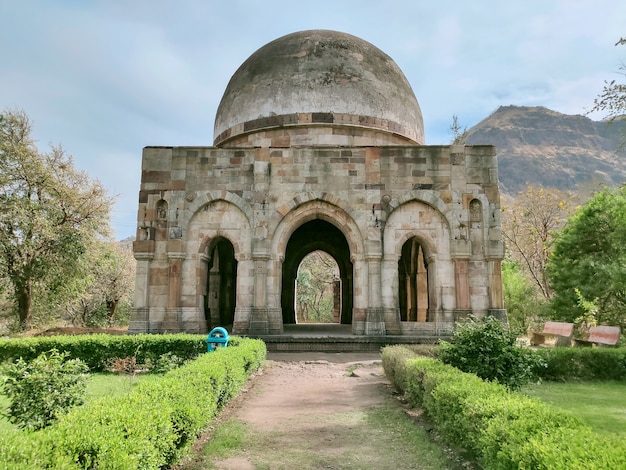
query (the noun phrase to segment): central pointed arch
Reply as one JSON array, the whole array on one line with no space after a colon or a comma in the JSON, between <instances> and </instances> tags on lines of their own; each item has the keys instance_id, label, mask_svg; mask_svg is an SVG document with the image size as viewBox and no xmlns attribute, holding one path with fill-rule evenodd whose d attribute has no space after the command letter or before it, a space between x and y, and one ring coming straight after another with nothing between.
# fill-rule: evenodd
<instances>
[{"instance_id":1,"label":"central pointed arch","mask_svg":"<svg viewBox=\"0 0 626 470\"><path fill-rule=\"evenodd\" d=\"M282 272L282 283L281 306L284 324L296 324L295 299L295 290L298 266L307 255L318 250L328 253L336 262L339 268L339 273L341 289L341 299L340 324L352 324L353 292L353 267L350 258L350 250L346 238L338 228L329 222L319 219L315 219L304 223L293 232L286 246Z\"/></svg>"}]
</instances>

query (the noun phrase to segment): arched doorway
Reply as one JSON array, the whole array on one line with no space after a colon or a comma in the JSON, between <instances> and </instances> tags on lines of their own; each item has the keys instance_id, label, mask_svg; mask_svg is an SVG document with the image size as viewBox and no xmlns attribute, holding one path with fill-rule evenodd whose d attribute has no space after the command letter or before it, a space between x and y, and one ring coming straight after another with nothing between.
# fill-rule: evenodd
<instances>
[{"instance_id":1,"label":"arched doorway","mask_svg":"<svg viewBox=\"0 0 626 470\"><path fill-rule=\"evenodd\" d=\"M353 270L348 243L342 232L332 224L320 219L316 219L305 223L293 232L286 247L282 271L282 283L281 304L283 320L283 324L296 324L295 302L297 272L300 264L307 255L318 250L328 253L336 261L339 271L339 281L341 289L341 298L339 318L339 324L352 324L353 282L352 276Z\"/></svg>"},{"instance_id":2,"label":"arched doorway","mask_svg":"<svg viewBox=\"0 0 626 470\"><path fill-rule=\"evenodd\" d=\"M205 315L209 328L217 326L228 326L233 325L236 299L237 271L237 261L234 255L234 248L231 242L223 237L219 237L209 246L208 253L206 294L204 304Z\"/></svg>"},{"instance_id":3,"label":"arched doorway","mask_svg":"<svg viewBox=\"0 0 626 470\"><path fill-rule=\"evenodd\" d=\"M401 321L408 322L425 322L429 320L428 315L430 305L429 292L429 281L427 256L425 255L424 248L417 238L413 237L405 242L402 248L401 257L398 263L399 287L399 304Z\"/></svg>"}]
</instances>

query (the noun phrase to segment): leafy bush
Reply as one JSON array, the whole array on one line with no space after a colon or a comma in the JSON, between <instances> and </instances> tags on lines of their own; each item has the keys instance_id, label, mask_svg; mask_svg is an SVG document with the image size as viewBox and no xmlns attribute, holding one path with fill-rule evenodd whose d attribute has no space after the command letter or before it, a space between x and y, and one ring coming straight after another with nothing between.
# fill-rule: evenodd
<instances>
[{"instance_id":1,"label":"leafy bush","mask_svg":"<svg viewBox=\"0 0 626 470\"><path fill-rule=\"evenodd\" d=\"M536 354L531 350L517 345L517 338L515 334L507 329L501 321L491 316L487 316L479 320L472 318L466 323L457 324L451 343L443 341L437 355L444 363L449 364L465 372L476 374L482 379L497 382L513 389L517 389L532 380L536 379L538 370L543 364L541 357Z\"/></svg>"},{"instance_id":2,"label":"leafy bush","mask_svg":"<svg viewBox=\"0 0 626 470\"><path fill-rule=\"evenodd\" d=\"M1 372L4 377L3 391L10 401L10 405L6 413L7 419L19 427L34 430L40 429L48 425L72 407L83 403L86 393L86 378L87 366L79 359L66 360L67 354L53 350L48 353L43 353L30 362L20 359L13 364L9 364L2 367Z\"/></svg>"}]
</instances>

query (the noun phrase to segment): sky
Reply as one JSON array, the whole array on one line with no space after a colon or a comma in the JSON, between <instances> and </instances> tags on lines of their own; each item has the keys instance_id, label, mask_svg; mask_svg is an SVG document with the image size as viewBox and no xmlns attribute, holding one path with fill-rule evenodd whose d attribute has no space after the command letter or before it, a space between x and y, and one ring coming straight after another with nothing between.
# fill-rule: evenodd
<instances>
[{"instance_id":1,"label":"sky","mask_svg":"<svg viewBox=\"0 0 626 470\"><path fill-rule=\"evenodd\" d=\"M116 199L111 220L117 240L135 235L143 146L211 146L216 109L232 74L253 52L278 37L301 30L330 29L355 35L373 44L393 58L405 74L416 95L423 113L426 145L449 144L453 115L462 127L472 127L501 106L542 106L566 114L587 114L606 80L619 79L620 66L626 61L626 46L614 46L621 37L626 37L626 0L331 0L301 1L265 0L0 0L0 110L24 110L33 121L33 135L41 152L59 144L74 160L75 166L102 182Z\"/></svg>"}]
</instances>

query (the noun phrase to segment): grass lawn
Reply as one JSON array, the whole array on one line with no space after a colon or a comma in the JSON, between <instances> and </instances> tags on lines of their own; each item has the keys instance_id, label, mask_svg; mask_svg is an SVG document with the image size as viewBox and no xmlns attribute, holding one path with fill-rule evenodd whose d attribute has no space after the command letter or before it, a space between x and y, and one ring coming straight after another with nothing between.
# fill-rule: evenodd
<instances>
[{"instance_id":1,"label":"grass lawn","mask_svg":"<svg viewBox=\"0 0 626 470\"><path fill-rule=\"evenodd\" d=\"M611 433L626 437L626 382L571 382L565 383L545 382L538 385L534 385L524 388L523 392L531 396L536 397L559 408L567 410L577 416L599 433Z\"/></svg>"},{"instance_id":2,"label":"grass lawn","mask_svg":"<svg viewBox=\"0 0 626 470\"><path fill-rule=\"evenodd\" d=\"M129 376L120 375L108 373L91 374L87 383L87 400L108 396L123 395L130 392L138 383L153 380L161 375L157 374L153 374L137 375L131 379ZM0 433L17 429L7 419L0 415ZM0 409L3 413L10 404L8 398L4 395L0 394Z\"/></svg>"}]
</instances>

